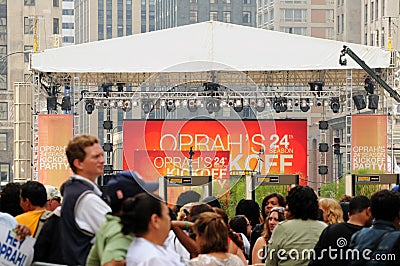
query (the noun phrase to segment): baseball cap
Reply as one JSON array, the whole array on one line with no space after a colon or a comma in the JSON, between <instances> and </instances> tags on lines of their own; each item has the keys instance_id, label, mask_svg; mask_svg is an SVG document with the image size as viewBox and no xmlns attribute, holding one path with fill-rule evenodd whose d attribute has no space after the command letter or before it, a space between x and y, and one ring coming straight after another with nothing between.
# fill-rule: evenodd
<instances>
[{"instance_id":1,"label":"baseball cap","mask_svg":"<svg viewBox=\"0 0 400 266\"><path fill-rule=\"evenodd\" d=\"M144 181L140 174L135 171L131 170L126 170L115 173L117 174L114 177L110 179L105 188L105 195L109 202L114 213L119 211L122 203L125 198L132 197L143 192L151 193L158 189L159 185L158 182Z\"/></svg>"},{"instance_id":2,"label":"baseball cap","mask_svg":"<svg viewBox=\"0 0 400 266\"><path fill-rule=\"evenodd\" d=\"M392 190L400 192L399 189L399 185L394 185L396 186L393 186L391 190Z\"/></svg>"},{"instance_id":3,"label":"baseball cap","mask_svg":"<svg viewBox=\"0 0 400 266\"><path fill-rule=\"evenodd\" d=\"M50 185L45 185L45 187L47 195L47 200L49 200L53 198L61 198L61 194L59 190L55 187Z\"/></svg>"}]
</instances>

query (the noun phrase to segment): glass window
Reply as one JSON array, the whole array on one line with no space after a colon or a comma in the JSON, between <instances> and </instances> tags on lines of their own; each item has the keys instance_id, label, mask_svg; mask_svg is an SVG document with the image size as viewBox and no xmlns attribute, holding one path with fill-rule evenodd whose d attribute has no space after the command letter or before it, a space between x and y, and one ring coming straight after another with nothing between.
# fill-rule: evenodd
<instances>
[{"instance_id":1,"label":"glass window","mask_svg":"<svg viewBox=\"0 0 400 266\"><path fill-rule=\"evenodd\" d=\"M24 6L34 6L35 4L35 0L24 0Z\"/></svg>"},{"instance_id":2,"label":"glass window","mask_svg":"<svg viewBox=\"0 0 400 266\"><path fill-rule=\"evenodd\" d=\"M5 133L0 133L0 150L6 151L7 149L7 134Z\"/></svg>"},{"instance_id":3,"label":"glass window","mask_svg":"<svg viewBox=\"0 0 400 266\"><path fill-rule=\"evenodd\" d=\"M6 183L11 181L10 178L9 164L5 163L0 163L0 179L2 183Z\"/></svg>"},{"instance_id":4,"label":"glass window","mask_svg":"<svg viewBox=\"0 0 400 266\"><path fill-rule=\"evenodd\" d=\"M197 0L190 0L190 3L197 3Z\"/></svg>"},{"instance_id":5,"label":"glass window","mask_svg":"<svg viewBox=\"0 0 400 266\"><path fill-rule=\"evenodd\" d=\"M379 1L378 0L374 0L376 1L375 6L375 16L377 20L379 15L378 11L379 5Z\"/></svg>"},{"instance_id":6,"label":"glass window","mask_svg":"<svg viewBox=\"0 0 400 266\"><path fill-rule=\"evenodd\" d=\"M33 19L32 19L28 17L24 17L24 34L33 34Z\"/></svg>"},{"instance_id":7,"label":"glass window","mask_svg":"<svg viewBox=\"0 0 400 266\"><path fill-rule=\"evenodd\" d=\"M59 18L53 18L53 34L59 34Z\"/></svg>"},{"instance_id":8,"label":"glass window","mask_svg":"<svg viewBox=\"0 0 400 266\"><path fill-rule=\"evenodd\" d=\"M245 23L251 23L251 12L247 11L243 11L242 16L242 22Z\"/></svg>"},{"instance_id":9,"label":"glass window","mask_svg":"<svg viewBox=\"0 0 400 266\"><path fill-rule=\"evenodd\" d=\"M243 4L251 4L251 0L243 0Z\"/></svg>"},{"instance_id":10,"label":"glass window","mask_svg":"<svg viewBox=\"0 0 400 266\"><path fill-rule=\"evenodd\" d=\"M198 21L198 12L196 11L190 11L190 15L189 22L192 23L197 23Z\"/></svg>"},{"instance_id":11,"label":"glass window","mask_svg":"<svg viewBox=\"0 0 400 266\"><path fill-rule=\"evenodd\" d=\"M366 3L364 8L365 10L364 14L365 12L364 20L364 24L367 24L368 20L368 6Z\"/></svg>"},{"instance_id":12,"label":"glass window","mask_svg":"<svg viewBox=\"0 0 400 266\"><path fill-rule=\"evenodd\" d=\"M344 30L344 14L341 14L341 31L343 34Z\"/></svg>"},{"instance_id":13,"label":"glass window","mask_svg":"<svg viewBox=\"0 0 400 266\"><path fill-rule=\"evenodd\" d=\"M59 0L53 0L53 6L55 7L59 7Z\"/></svg>"},{"instance_id":14,"label":"glass window","mask_svg":"<svg viewBox=\"0 0 400 266\"><path fill-rule=\"evenodd\" d=\"M5 74L0 74L0 90L7 90L7 75ZM5 73L7 72L6 70Z\"/></svg>"},{"instance_id":15,"label":"glass window","mask_svg":"<svg viewBox=\"0 0 400 266\"><path fill-rule=\"evenodd\" d=\"M216 11L211 11L210 14L210 21L218 21L218 12Z\"/></svg>"},{"instance_id":16,"label":"glass window","mask_svg":"<svg viewBox=\"0 0 400 266\"><path fill-rule=\"evenodd\" d=\"M231 21L231 13L230 11L227 11L223 12L223 22L225 22L230 23Z\"/></svg>"},{"instance_id":17,"label":"glass window","mask_svg":"<svg viewBox=\"0 0 400 266\"><path fill-rule=\"evenodd\" d=\"M33 49L33 46L31 45L24 45L24 51L27 51L24 54L24 62L29 62L29 55L31 51L32 53ZM29 52L27 52L28 50Z\"/></svg>"},{"instance_id":18,"label":"glass window","mask_svg":"<svg viewBox=\"0 0 400 266\"><path fill-rule=\"evenodd\" d=\"M222 3L225 4L230 4L231 2L231 0L222 0Z\"/></svg>"},{"instance_id":19,"label":"glass window","mask_svg":"<svg viewBox=\"0 0 400 266\"><path fill-rule=\"evenodd\" d=\"M210 0L210 2L211 4L216 3L219 1L217 0Z\"/></svg>"},{"instance_id":20,"label":"glass window","mask_svg":"<svg viewBox=\"0 0 400 266\"><path fill-rule=\"evenodd\" d=\"M63 9L62 11L62 15L74 15L74 9Z\"/></svg>"},{"instance_id":21,"label":"glass window","mask_svg":"<svg viewBox=\"0 0 400 266\"><path fill-rule=\"evenodd\" d=\"M381 47L384 47L385 45L385 29L386 28L382 27L381 34Z\"/></svg>"},{"instance_id":22,"label":"glass window","mask_svg":"<svg viewBox=\"0 0 400 266\"><path fill-rule=\"evenodd\" d=\"M370 20L373 21L374 19L374 2L371 2L371 9L370 7L371 15Z\"/></svg>"},{"instance_id":23,"label":"glass window","mask_svg":"<svg viewBox=\"0 0 400 266\"><path fill-rule=\"evenodd\" d=\"M8 103L6 102L0 102L0 120L8 120Z\"/></svg>"},{"instance_id":24,"label":"glass window","mask_svg":"<svg viewBox=\"0 0 400 266\"><path fill-rule=\"evenodd\" d=\"M65 29L74 29L74 23L62 23L62 28Z\"/></svg>"}]
</instances>

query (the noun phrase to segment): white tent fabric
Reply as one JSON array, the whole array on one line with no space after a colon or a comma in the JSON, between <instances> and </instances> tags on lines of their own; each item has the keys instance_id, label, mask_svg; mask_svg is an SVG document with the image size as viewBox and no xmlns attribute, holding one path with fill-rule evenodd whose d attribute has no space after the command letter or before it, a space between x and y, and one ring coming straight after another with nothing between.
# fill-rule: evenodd
<instances>
[{"instance_id":1,"label":"white tent fabric","mask_svg":"<svg viewBox=\"0 0 400 266\"><path fill-rule=\"evenodd\" d=\"M296 35L237 25L218 22L203 22L169 29L129 36L71 46L46 50L32 55L31 69L38 72L79 73L116 73L197 72L214 70L257 71L304 70L349 69L361 69L349 56L347 66L340 66L339 61L339 56L344 44L349 47L372 68L388 68L390 61L390 52L374 47L315 38Z\"/></svg>"}]
</instances>

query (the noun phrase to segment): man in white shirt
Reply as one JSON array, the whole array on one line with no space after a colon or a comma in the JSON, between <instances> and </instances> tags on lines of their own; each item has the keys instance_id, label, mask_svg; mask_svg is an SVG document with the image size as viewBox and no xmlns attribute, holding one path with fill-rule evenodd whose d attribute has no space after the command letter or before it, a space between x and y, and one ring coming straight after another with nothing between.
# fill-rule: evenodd
<instances>
[{"instance_id":1,"label":"man in white shirt","mask_svg":"<svg viewBox=\"0 0 400 266\"><path fill-rule=\"evenodd\" d=\"M73 138L69 143L66 149L66 153L70 167L74 173L68 181L64 185L63 201L61 211L61 220L60 229L63 241L62 253L65 263L69 265L84 265L92 244L94 235L105 220L105 215L112 210L101 197L101 191L96 184L96 179L103 173L104 157L104 152L99 143L98 138L88 135L80 135Z\"/></svg>"}]
</instances>

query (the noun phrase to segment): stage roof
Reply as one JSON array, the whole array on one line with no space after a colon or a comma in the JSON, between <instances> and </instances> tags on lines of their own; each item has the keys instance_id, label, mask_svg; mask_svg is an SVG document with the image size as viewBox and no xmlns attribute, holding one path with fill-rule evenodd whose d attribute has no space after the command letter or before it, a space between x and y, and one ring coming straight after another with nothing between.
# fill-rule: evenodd
<instances>
[{"instance_id":1,"label":"stage roof","mask_svg":"<svg viewBox=\"0 0 400 266\"><path fill-rule=\"evenodd\" d=\"M365 77L365 73L349 56L347 66L340 66L339 61L339 56L344 44L348 46L371 68L388 68L390 64L390 52L374 47L283 33L256 28L218 22L205 22L140 34L71 46L52 49L33 54L31 62L31 69L36 72L42 72L49 73L55 80L62 81L78 77L82 83L123 82L138 85L156 73L162 73L166 75L165 82L179 83L189 75L191 79L202 79L209 77L210 72L226 73L241 72L250 77L254 82L272 85L320 80L327 84L338 85L343 84L346 80L347 70L354 70L352 73L355 83L362 83Z\"/></svg>"}]
</instances>

